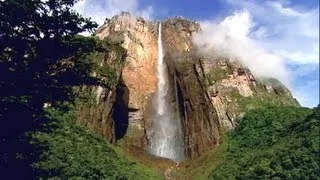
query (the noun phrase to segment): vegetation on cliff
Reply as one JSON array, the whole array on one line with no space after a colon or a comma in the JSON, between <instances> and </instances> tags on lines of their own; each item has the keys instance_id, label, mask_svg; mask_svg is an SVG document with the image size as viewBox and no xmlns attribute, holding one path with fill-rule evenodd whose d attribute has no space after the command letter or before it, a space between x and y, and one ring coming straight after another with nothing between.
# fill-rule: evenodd
<instances>
[{"instance_id":1,"label":"vegetation on cliff","mask_svg":"<svg viewBox=\"0 0 320 180\"><path fill-rule=\"evenodd\" d=\"M232 73L232 72L233 71L228 68L224 69L220 68L215 68L217 69L213 69L208 73L206 74L206 78L209 85L213 85L215 83L220 80L225 79L229 76L228 75Z\"/></svg>"},{"instance_id":2,"label":"vegetation on cliff","mask_svg":"<svg viewBox=\"0 0 320 180\"><path fill-rule=\"evenodd\" d=\"M245 97L240 94L237 90L231 91L227 93L226 94L230 96L230 98L234 100L233 105L232 103L233 109L233 110L237 112L238 113L243 113L256 108L262 108L266 106L299 106L299 105L296 100L291 97L290 95L283 93L268 92L264 86L263 84L258 83L257 86L253 86L252 88L254 91L253 96Z\"/></svg>"},{"instance_id":3,"label":"vegetation on cliff","mask_svg":"<svg viewBox=\"0 0 320 180\"><path fill-rule=\"evenodd\" d=\"M42 150L42 149L46 149L46 151L42 151L40 158L33 166L38 172L38 178L79 179L158 179L159 176L150 168L143 167L135 162L128 160L120 150L112 146L101 137L90 131L85 127L78 124L75 121L73 106L65 103L55 108L50 108L46 110L47 117L52 120L50 123L46 124L43 130L32 134L32 143Z\"/></svg>"}]
</instances>

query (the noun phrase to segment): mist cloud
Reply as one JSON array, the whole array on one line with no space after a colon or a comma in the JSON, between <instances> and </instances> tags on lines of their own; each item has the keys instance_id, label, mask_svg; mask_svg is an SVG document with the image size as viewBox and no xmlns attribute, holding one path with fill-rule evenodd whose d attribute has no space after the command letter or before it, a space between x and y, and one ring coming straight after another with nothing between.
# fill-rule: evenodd
<instances>
[{"instance_id":1,"label":"mist cloud","mask_svg":"<svg viewBox=\"0 0 320 180\"><path fill-rule=\"evenodd\" d=\"M303 106L314 107L319 103L319 6L309 8L293 4L290 0L255 1L251 0L242 1L236 0L223 0L228 6L228 11L235 11L235 13L221 21L211 20L202 22L203 32L194 37L194 42L200 46L204 52L209 53L215 53L232 58L237 58L253 72L257 76L267 76L277 78L287 86Z\"/></svg>"},{"instance_id":2,"label":"mist cloud","mask_svg":"<svg viewBox=\"0 0 320 180\"><path fill-rule=\"evenodd\" d=\"M248 11L239 11L219 22L211 21L207 21L201 22L202 31L200 33L193 35L193 41L199 48L202 53L213 54L219 56L226 57L232 60L238 60L245 66L251 70L256 77L271 77L276 78L283 82L286 86L290 84L290 72L282 58L265 50L260 43L251 37L250 36L253 32L255 25Z\"/></svg>"}]
</instances>

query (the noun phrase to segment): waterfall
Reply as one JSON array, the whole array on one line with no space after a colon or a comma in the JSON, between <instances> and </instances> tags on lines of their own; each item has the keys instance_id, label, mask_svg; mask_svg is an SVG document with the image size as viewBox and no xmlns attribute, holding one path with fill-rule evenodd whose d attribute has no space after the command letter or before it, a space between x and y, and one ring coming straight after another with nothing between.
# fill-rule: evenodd
<instances>
[{"instance_id":1,"label":"waterfall","mask_svg":"<svg viewBox=\"0 0 320 180\"><path fill-rule=\"evenodd\" d=\"M166 97L168 89L167 81L167 71L166 66L163 61L163 55L162 38L161 27L161 23L159 24L158 46L158 58L157 71L158 69L157 75L158 81L157 88L158 90L156 95L158 104L157 112L159 115L163 115L165 111L166 103L165 97Z\"/></svg>"},{"instance_id":2,"label":"waterfall","mask_svg":"<svg viewBox=\"0 0 320 180\"><path fill-rule=\"evenodd\" d=\"M178 161L184 159L183 140L183 135L181 129L181 124L178 110L178 106L176 102L172 104L168 99L169 87L169 83L167 66L163 59L162 35L161 30L161 23L159 23L158 48L157 79L158 77L157 90L153 103L153 106L155 110L152 121L153 125L153 134L151 140L150 152L155 155L158 156L171 159Z\"/></svg>"}]
</instances>

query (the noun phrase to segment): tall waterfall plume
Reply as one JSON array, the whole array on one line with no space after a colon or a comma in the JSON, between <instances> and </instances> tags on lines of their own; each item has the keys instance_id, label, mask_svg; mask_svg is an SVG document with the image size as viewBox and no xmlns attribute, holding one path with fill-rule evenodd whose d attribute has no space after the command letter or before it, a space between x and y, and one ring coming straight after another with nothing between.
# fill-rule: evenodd
<instances>
[{"instance_id":1,"label":"tall waterfall plume","mask_svg":"<svg viewBox=\"0 0 320 180\"><path fill-rule=\"evenodd\" d=\"M167 66L163 58L162 36L161 29L161 23L159 23L158 48L158 53L157 76L158 80L157 89L153 103L155 113L152 120L153 124L153 136L151 137L151 141L150 152L154 155L178 161L184 159L183 136L181 126L181 122L177 102L175 103L169 102L169 80ZM176 92L176 87L173 87Z\"/></svg>"}]
</instances>

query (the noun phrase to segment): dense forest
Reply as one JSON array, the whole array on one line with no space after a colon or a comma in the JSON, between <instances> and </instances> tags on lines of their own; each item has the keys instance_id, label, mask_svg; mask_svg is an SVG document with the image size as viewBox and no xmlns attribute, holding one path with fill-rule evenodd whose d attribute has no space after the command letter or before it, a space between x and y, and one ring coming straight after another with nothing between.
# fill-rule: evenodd
<instances>
[{"instance_id":1,"label":"dense forest","mask_svg":"<svg viewBox=\"0 0 320 180\"><path fill-rule=\"evenodd\" d=\"M114 72L107 70L103 72L107 78L103 81L89 74L96 68L93 56L108 51L111 43L94 37L85 37L78 34L84 32L93 32L98 25L89 19L83 17L71 9L76 0L30 0L6 0L0 2L0 141L0 179L159 179L163 179L163 173L154 168L127 157L121 149L110 144L101 137L84 126L76 123L75 105L77 101L77 95L73 88L86 85L98 85L104 87L114 86L113 77ZM320 128L320 106L312 109L297 107L275 106L268 106L250 110L239 120L236 128L225 134L224 141L210 156L205 163L195 164L200 168L210 172L206 178L219 179L319 179L320 175L320 142L319 138ZM177 177L186 172L187 168L177 172ZM43 108L49 102L51 107ZM113 45L122 50L120 45ZM219 156L219 162L214 160ZM189 164L198 162L194 161Z\"/></svg>"},{"instance_id":2,"label":"dense forest","mask_svg":"<svg viewBox=\"0 0 320 180\"><path fill-rule=\"evenodd\" d=\"M314 109L290 107L266 107L249 111L240 121L235 130L228 133L227 142L223 145L225 149L224 154L225 158L224 162L215 169L211 175L212 179L318 179L320 174L319 170L320 158L319 138L320 126L320 107Z\"/></svg>"}]
</instances>

